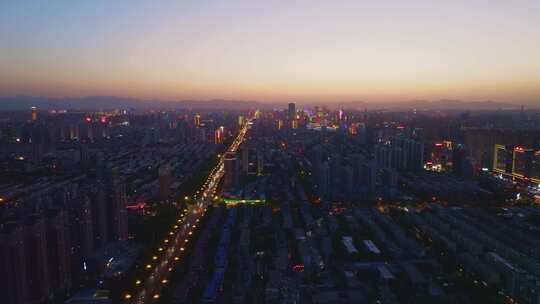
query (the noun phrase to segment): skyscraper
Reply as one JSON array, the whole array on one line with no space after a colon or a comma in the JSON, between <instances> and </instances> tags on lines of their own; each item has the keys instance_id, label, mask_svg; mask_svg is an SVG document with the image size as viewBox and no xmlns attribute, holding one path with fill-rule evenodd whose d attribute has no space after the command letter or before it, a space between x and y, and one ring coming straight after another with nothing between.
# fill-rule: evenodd
<instances>
[{"instance_id":1,"label":"skyscraper","mask_svg":"<svg viewBox=\"0 0 540 304\"><path fill-rule=\"evenodd\" d=\"M296 112L295 103L289 103L288 106L288 117L289 119L293 119L295 118Z\"/></svg>"},{"instance_id":2,"label":"skyscraper","mask_svg":"<svg viewBox=\"0 0 540 304\"><path fill-rule=\"evenodd\" d=\"M23 228L15 223L10 223L3 226L0 232L0 273L3 273L0 277L0 283L2 287L0 290L0 299L2 299L2 303L11 304L19 304L26 303L27 281L27 273L25 265L25 257L24 234Z\"/></svg>"},{"instance_id":3,"label":"skyscraper","mask_svg":"<svg viewBox=\"0 0 540 304\"><path fill-rule=\"evenodd\" d=\"M25 258L27 285L27 302L40 303L45 301L48 296L50 291L49 272L49 265L47 259L47 252L46 229L45 221L39 215L32 215L26 219L25 226L25 234L24 238L25 250Z\"/></svg>"},{"instance_id":4,"label":"skyscraper","mask_svg":"<svg viewBox=\"0 0 540 304\"><path fill-rule=\"evenodd\" d=\"M331 180L331 175L330 168L328 162L325 161L320 164L317 182L318 190L318 195L324 199L328 199L329 197L330 186Z\"/></svg>"},{"instance_id":5,"label":"skyscraper","mask_svg":"<svg viewBox=\"0 0 540 304\"><path fill-rule=\"evenodd\" d=\"M513 154L514 146L510 145L506 146L504 145L500 145L496 144L494 146L493 169L495 172L502 173L512 173L513 158Z\"/></svg>"},{"instance_id":6,"label":"skyscraper","mask_svg":"<svg viewBox=\"0 0 540 304\"><path fill-rule=\"evenodd\" d=\"M534 150L519 146L514 148L513 155L513 161L512 172L515 176L524 177L531 177L532 162L534 155Z\"/></svg>"},{"instance_id":7,"label":"skyscraper","mask_svg":"<svg viewBox=\"0 0 540 304\"><path fill-rule=\"evenodd\" d=\"M259 148L258 150L257 148L257 174L261 176L264 170L264 154L263 150Z\"/></svg>"},{"instance_id":8,"label":"skyscraper","mask_svg":"<svg viewBox=\"0 0 540 304\"><path fill-rule=\"evenodd\" d=\"M224 182L223 187L228 190L233 189L237 186L238 182L238 162L235 153L229 152L228 151L225 155L224 162L224 171L225 169Z\"/></svg>"},{"instance_id":9,"label":"skyscraper","mask_svg":"<svg viewBox=\"0 0 540 304\"><path fill-rule=\"evenodd\" d=\"M93 188L91 193L92 203L92 210L91 210L93 229L95 247L99 248L103 246L108 242L109 238L109 233L107 215L108 215L107 208L106 190L105 186L102 182L98 182L94 190Z\"/></svg>"},{"instance_id":10,"label":"skyscraper","mask_svg":"<svg viewBox=\"0 0 540 304\"><path fill-rule=\"evenodd\" d=\"M108 173L106 185L108 198L108 207L109 231L110 241L122 241L127 239L127 212L125 208L127 202L126 189L125 183L119 176L116 168L111 168Z\"/></svg>"},{"instance_id":11,"label":"skyscraper","mask_svg":"<svg viewBox=\"0 0 540 304\"><path fill-rule=\"evenodd\" d=\"M243 173L247 175L249 170L249 148L245 147L243 147L242 150L242 169Z\"/></svg>"},{"instance_id":12,"label":"skyscraper","mask_svg":"<svg viewBox=\"0 0 540 304\"><path fill-rule=\"evenodd\" d=\"M31 106L31 121L33 122L37 121L37 109L34 105L32 108Z\"/></svg>"},{"instance_id":13,"label":"skyscraper","mask_svg":"<svg viewBox=\"0 0 540 304\"><path fill-rule=\"evenodd\" d=\"M47 252L49 268L49 276L50 288L55 291L70 291L72 283L71 272L71 258L67 225L66 213L62 210L50 210L47 220L47 237Z\"/></svg>"},{"instance_id":14,"label":"skyscraper","mask_svg":"<svg viewBox=\"0 0 540 304\"><path fill-rule=\"evenodd\" d=\"M454 147L452 157L452 165L453 173L459 176L467 177L471 177L473 173L473 169L470 155L471 153L467 146L459 144Z\"/></svg>"}]
</instances>

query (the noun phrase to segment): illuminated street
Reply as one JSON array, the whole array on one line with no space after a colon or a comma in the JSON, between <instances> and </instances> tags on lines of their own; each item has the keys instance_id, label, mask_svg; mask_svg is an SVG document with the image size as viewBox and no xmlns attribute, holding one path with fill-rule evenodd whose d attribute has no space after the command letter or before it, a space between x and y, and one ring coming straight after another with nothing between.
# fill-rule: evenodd
<instances>
[{"instance_id":1,"label":"illuminated street","mask_svg":"<svg viewBox=\"0 0 540 304\"><path fill-rule=\"evenodd\" d=\"M145 266L149 271L147 279L141 280L134 281L135 286L143 285L136 297L126 292L123 296L127 303L135 303L140 304L150 302L157 300L161 297L160 293L163 286L168 283L168 277L178 263L182 263L184 247L189 241L194 230L198 229L197 225L200 219L207 212L207 206L211 205L217 194L217 188L224 174L224 155L220 155L218 163L211 171L208 177L199 191L197 191L194 198L195 204L188 204L187 209L184 209L173 228L163 240L163 245L153 257L154 262ZM242 127L227 152L236 152L243 141L247 132L250 121L248 120ZM186 196L185 200L190 199Z\"/></svg>"}]
</instances>

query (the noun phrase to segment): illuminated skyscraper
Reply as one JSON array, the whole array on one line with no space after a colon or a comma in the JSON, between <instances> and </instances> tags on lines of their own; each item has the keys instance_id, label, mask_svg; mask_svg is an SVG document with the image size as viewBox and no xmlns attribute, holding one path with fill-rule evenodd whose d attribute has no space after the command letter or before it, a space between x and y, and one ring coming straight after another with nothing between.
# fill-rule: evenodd
<instances>
[{"instance_id":1,"label":"illuminated skyscraper","mask_svg":"<svg viewBox=\"0 0 540 304\"><path fill-rule=\"evenodd\" d=\"M37 107L33 106L32 108L31 106L31 119L33 122L37 121Z\"/></svg>"},{"instance_id":2,"label":"illuminated skyscraper","mask_svg":"<svg viewBox=\"0 0 540 304\"><path fill-rule=\"evenodd\" d=\"M194 117L194 125L197 127L199 127L201 123L201 116L198 114L197 113Z\"/></svg>"},{"instance_id":3,"label":"illuminated skyscraper","mask_svg":"<svg viewBox=\"0 0 540 304\"><path fill-rule=\"evenodd\" d=\"M283 120L279 119L277 121L277 129L280 130L283 128Z\"/></svg>"},{"instance_id":4,"label":"illuminated skyscraper","mask_svg":"<svg viewBox=\"0 0 540 304\"><path fill-rule=\"evenodd\" d=\"M240 127L244 125L243 124L245 123L245 117L241 115L238 117L238 124Z\"/></svg>"},{"instance_id":5,"label":"illuminated skyscraper","mask_svg":"<svg viewBox=\"0 0 540 304\"><path fill-rule=\"evenodd\" d=\"M225 138L225 130L224 126L221 126L215 130L214 137L214 143L217 144L221 143Z\"/></svg>"},{"instance_id":6,"label":"illuminated skyscraper","mask_svg":"<svg viewBox=\"0 0 540 304\"><path fill-rule=\"evenodd\" d=\"M214 135L214 143L217 144L221 143L222 141L222 134L220 129L219 128L215 130Z\"/></svg>"}]
</instances>

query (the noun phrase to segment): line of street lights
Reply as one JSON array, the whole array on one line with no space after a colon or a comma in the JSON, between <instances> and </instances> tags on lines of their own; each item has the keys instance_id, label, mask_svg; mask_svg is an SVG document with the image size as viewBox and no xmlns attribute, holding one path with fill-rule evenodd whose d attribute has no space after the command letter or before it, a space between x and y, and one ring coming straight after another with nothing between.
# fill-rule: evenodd
<instances>
[{"instance_id":1,"label":"line of street lights","mask_svg":"<svg viewBox=\"0 0 540 304\"><path fill-rule=\"evenodd\" d=\"M200 218L206 213L207 209L201 206L204 202L208 202L206 198L209 197L208 192L211 188L211 196L215 200L220 199L215 193L220 180L224 173L224 159L225 155L220 155L218 165L213 168L205 182L202 186L200 190L196 191L194 198L198 205L193 207L195 210L184 209L177 220L177 224L173 225L173 230L169 231L169 236L176 235L174 243L171 247L169 238L164 239L164 247L159 247L156 255L152 256L152 261L157 262L159 258L159 254L165 251L165 259L160 263L156 263L155 269L151 263L146 265L146 269L154 269L147 280L145 285L154 283L154 276L158 276L161 268L168 266L168 272L172 272L173 268L169 263L179 262L180 258L178 255L174 254L179 243L187 244L197 226L188 222L190 214L196 215L199 214L195 221L197 224ZM248 122L242 128L230 147L228 152L235 152L244 139L247 130ZM138 296L135 303L140 304L145 303L146 297L146 287L143 287ZM132 294L126 292L123 299L129 302L133 298ZM161 284L167 284L168 281L166 277L167 273L163 273ZM152 295L152 300L157 300L162 296L157 292ZM139 279L134 282L137 289L143 282ZM181 234L190 228L182 243ZM181 245L178 249L181 253L185 251L185 247ZM185 195L184 199L189 202L189 197ZM202 191L202 195L197 198L197 195ZM183 222L185 226L180 226ZM181 229L181 231L176 230Z\"/></svg>"}]
</instances>

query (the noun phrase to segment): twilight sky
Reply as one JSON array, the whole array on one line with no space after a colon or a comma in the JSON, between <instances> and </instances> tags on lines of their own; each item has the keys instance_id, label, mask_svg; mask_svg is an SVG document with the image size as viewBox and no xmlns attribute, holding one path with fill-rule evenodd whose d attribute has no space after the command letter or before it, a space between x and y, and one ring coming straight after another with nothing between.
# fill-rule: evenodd
<instances>
[{"instance_id":1,"label":"twilight sky","mask_svg":"<svg viewBox=\"0 0 540 304\"><path fill-rule=\"evenodd\" d=\"M20 94L58 96L111 95L145 98L176 99L247 99L265 101L302 101L339 102L356 100L373 101L394 101L416 99L435 99L492 100L510 102L540 103L540 0L529 0L377 1L294 1L220 1L190 0L164 1L111 0L103 1L32 1L2 0L0 4L0 95Z\"/></svg>"}]
</instances>

